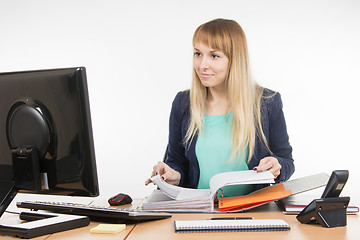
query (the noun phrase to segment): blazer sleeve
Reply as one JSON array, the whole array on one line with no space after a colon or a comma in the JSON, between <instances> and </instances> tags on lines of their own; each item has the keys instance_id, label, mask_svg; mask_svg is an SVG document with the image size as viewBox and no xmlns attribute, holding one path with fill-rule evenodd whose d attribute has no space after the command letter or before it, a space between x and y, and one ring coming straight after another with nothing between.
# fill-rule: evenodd
<instances>
[{"instance_id":1,"label":"blazer sleeve","mask_svg":"<svg viewBox=\"0 0 360 240\"><path fill-rule=\"evenodd\" d=\"M276 182L282 182L288 180L291 176L295 170L294 161L292 157L292 148L289 142L289 138L283 111L283 106L280 93L276 93L269 102L269 147L273 154L273 157L277 158L277 159L282 167L280 175L277 177Z\"/></svg>"},{"instance_id":2,"label":"blazer sleeve","mask_svg":"<svg viewBox=\"0 0 360 240\"><path fill-rule=\"evenodd\" d=\"M179 185L182 186L184 181L186 178L188 173L189 163L188 159L185 156L185 148L183 142L183 133L184 135L183 122L184 116L186 109L186 105L184 94L185 96L186 92L179 92L176 96L172 104L169 122L169 137L167 155L165 162L167 164L172 168L177 171L181 174L181 180Z\"/></svg>"}]
</instances>

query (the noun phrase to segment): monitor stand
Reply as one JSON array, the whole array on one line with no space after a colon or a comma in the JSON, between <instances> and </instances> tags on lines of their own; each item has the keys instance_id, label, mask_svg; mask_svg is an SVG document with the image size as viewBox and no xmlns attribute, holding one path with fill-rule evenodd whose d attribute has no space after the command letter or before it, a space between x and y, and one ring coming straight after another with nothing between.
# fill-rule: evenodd
<instances>
[{"instance_id":1,"label":"monitor stand","mask_svg":"<svg viewBox=\"0 0 360 240\"><path fill-rule=\"evenodd\" d=\"M90 219L86 216L81 216L65 214L51 213L25 212L22 212L19 217L21 220L25 220L27 222L16 224L0 224L0 234L3 235L14 236L22 238L31 238L63 231L86 226L90 224ZM13 182L6 182L2 181L0 184L0 217L1 217L17 193L16 187L15 187Z\"/></svg>"}]
</instances>

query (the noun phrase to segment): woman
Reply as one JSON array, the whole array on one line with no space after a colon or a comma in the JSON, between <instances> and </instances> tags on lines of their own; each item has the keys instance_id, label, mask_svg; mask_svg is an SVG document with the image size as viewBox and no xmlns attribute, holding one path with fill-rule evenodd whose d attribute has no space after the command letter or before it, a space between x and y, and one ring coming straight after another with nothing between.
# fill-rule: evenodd
<instances>
[{"instance_id":1,"label":"woman","mask_svg":"<svg viewBox=\"0 0 360 240\"><path fill-rule=\"evenodd\" d=\"M292 149L289 143L280 94L264 88L255 83L250 75L247 45L245 34L239 24L232 20L216 19L199 26L196 30L193 37L194 54L193 59L193 77L191 89L186 91L179 92L174 99L170 116L168 149L165 162L160 162L154 166L151 176L159 174L167 183L193 188L209 188L209 179L217 173L229 171L237 171L253 169L259 172L269 170L274 176L276 182L286 181L294 173L294 165L292 157ZM226 196L246 194L262 186L240 186L230 187L224 191ZM152 181L148 179L144 184L148 184Z\"/></svg>"}]
</instances>

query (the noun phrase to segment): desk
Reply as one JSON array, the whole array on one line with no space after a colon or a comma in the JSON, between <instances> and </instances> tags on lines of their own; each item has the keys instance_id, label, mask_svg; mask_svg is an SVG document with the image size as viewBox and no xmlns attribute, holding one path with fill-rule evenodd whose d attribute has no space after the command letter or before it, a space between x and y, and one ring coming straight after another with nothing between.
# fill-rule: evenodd
<instances>
[{"instance_id":1,"label":"desk","mask_svg":"<svg viewBox=\"0 0 360 240\"><path fill-rule=\"evenodd\" d=\"M163 240L190 239L194 240L199 239L204 239L208 240L215 239L224 239L228 240L235 239L261 239L263 240L270 239L283 240L281 239L294 240L318 240L322 239L333 240L356 240L360 239L360 220L358 215L348 215L346 227L326 228L319 225L314 225L302 224L298 222L295 215L284 215L273 202L248 211L245 213L232 213L224 214L220 213L212 214L173 214L172 218L150 222L137 224L126 240L150 239ZM212 217L225 217L223 216L232 217L238 216L245 217L251 216L255 219L283 219L290 225L291 229L290 231L260 232L227 232L205 233L174 233L174 220L201 220L208 219Z\"/></svg>"},{"instance_id":2,"label":"desk","mask_svg":"<svg viewBox=\"0 0 360 240\"><path fill-rule=\"evenodd\" d=\"M84 227L42 236L36 237L31 240L56 240L63 239L70 240L75 239L80 240L78 239L100 240L125 239L135 226L135 224L126 224L126 229L118 234L91 234L90 229L97 226L100 222L90 222L89 226ZM97 205L106 206L108 205L107 200L103 199L99 199L80 197L75 197L53 196L48 195L42 196L43 195L23 194L18 194L12 202L8 208L7 211L15 212L30 211L29 209L16 208L16 202L21 201L30 200L59 201L78 202L76 203L88 204L93 203ZM13 224L20 224L19 215L5 212L0 219L0 223ZM20 239L15 237L7 236L0 236L0 240ZM142 201L138 201L136 204L140 203ZM130 205L126 207L135 207Z\"/></svg>"},{"instance_id":3,"label":"desk","mask_svg":"<svg viewBox=\"0 0 360 240\"><path fill-rule=\"evenodd\" d=\"M90 229L97 226L100 222L91 222L88 226L71 230L56 233L33 238L30 240L58 240L62 239L71 240L80 240L84 239L89 240L115 240L126 239L127 235L132 231L135 226L135 224L126 224L126 230L122 231L121 233L115 234L92 234L90 233ZM0 236L0 240L9 240L14 239L12 240L21 239L8 236Z\"/></svg>"},{"instance_id":4,"label":"desk","mask_svg":"<svg viewBox=\"0 0 360 240\"><path fill-rule=\"evenodd\" d=\"M360 219L358 215L347 215L347 227L325 228L319 225L311 225L299 223L294 215L286 215L281 212L273 202L256 208L244 213L233 213L225 214L221 213L207 214L202 213L196 214L173 214L172 218L135 224L127 224L127 229L119 234L90 234L90 229L97 226L98 222L91 222L89 226L39 237L33 240L57 240L64 239L68 240L77 239L104 240L119 239L133 240L146 239L166 240L187 239L204 239L208 240L215 239L251 239L273 239L280 240L284 239L291 240L320 240L324 239L329 240L356 240L360 239ZM225 216L239 216L243 217L250 216L256 219L283 219L291 226L291 230L283 232L279 231L275 232L228 232L206 233L174 233L174 220L199 220L208 219L212 217L223 217ZM10 237L0 236L0 240L17 239ZM10 219L15 216L6 216L6 220Z\"/></svg>"}]
</instances>

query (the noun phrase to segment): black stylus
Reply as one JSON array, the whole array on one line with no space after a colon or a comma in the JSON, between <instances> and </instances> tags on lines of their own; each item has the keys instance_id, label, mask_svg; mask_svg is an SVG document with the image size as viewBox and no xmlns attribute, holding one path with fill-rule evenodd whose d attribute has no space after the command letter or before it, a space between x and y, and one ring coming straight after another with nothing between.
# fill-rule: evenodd
<instances>
[{"instance_id":1,"label":"black stylus","mask_svg":"<svg viewBox=\"0 0 360 240\"><path fill-rule=\"evenodd\" d=\"M212 220L245 220L254 219L251 217L226 217L220 218L222 217L216 218L217 217L209 219Z\"/></svg>"}]
</instances>

